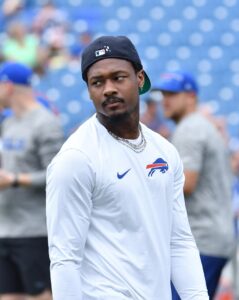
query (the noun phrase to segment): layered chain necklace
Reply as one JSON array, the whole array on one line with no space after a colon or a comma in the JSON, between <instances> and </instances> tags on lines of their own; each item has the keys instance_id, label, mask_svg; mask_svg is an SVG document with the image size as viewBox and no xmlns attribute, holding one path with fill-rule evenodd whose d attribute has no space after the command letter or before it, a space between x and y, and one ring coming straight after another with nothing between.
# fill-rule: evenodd
<instances>
[{"instance_id":1,"label":"layered chain necklace","mask_svg":"<svg viewBox=\"0 0 239 300\"><path fill-rule=\"evenodd\" d=\"M141 138L139 143L137 144L133 144L135 143L130 142L130 140L122 138L116 135L110 131L108 131L111 136L119 142L124 145L128 147L135 152L138 153L142 152L145 148L147 143L142 131L141 125L139 125L139 130Z\"/></svg>"}]
</instances>

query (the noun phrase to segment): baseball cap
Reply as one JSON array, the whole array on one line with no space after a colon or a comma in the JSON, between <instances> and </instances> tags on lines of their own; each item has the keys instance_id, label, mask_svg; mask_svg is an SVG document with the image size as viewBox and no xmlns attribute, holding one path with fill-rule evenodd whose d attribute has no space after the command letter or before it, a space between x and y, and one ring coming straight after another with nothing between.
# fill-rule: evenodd
<instances>
[{"instance_id":1,"label":"baseball cap","mask_svg":"<svg viewBox=\"0 0 239 300\"><path fill-rule=\"evenodd\" d=\"M31 78L33 73L31 69L23 64L16 62L6 62L0 65L0 82L11 82L15 84L30 86L31 84Z\"/></svg>"},{"instance_id":2,"label":"baseball cap","mask_svg":"<svg viewBox=\"0 0 239 300\"><path fill-rule=\"evenodd\" d=\"M187 72L182 71L179 71L175 72L167 72L160 75L160 78L158 83L155 88L164 91L179 93L180 92L193 92L197 94L198 92L198 87L193 75Z\"/></svg>"},{"instance_id":3,"label":"baseball cap","mask_svg":"<svg viewBox=\"0 0 239 300\"><path fill-rule=\"evenodd\" d=\"M125 36L101 36L95 40L89 45L85 48L83 52L81 61L82 77L84 81L87 81L87 71L92 65L98 61L109 58L115 58L127 60L131 62L135 66L136 70L140 71L143 67L140 59L136 49L130 39ZM145 76L144 86L140 90L140 94L146 93L150 89L151 85L150 80L148 76L144 70L144 78Z\"/></svg>"}]
</instances>

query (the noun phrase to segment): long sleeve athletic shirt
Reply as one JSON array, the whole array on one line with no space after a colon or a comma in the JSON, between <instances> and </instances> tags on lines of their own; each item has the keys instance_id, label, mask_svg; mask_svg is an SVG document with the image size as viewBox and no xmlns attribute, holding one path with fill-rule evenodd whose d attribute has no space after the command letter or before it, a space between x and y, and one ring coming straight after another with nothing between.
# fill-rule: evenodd
<instances>
[{"instance_id":1,"label":"long sleeve athletic shirt","mask_svg":"<svg viewBox=\"0 0 239 300\"><path fill-rule=\"evenodd\" d=\"M170 279L173 282L183 300L209 300L198 251L188 223L183 194L184 179L182 165L176 150L169 142L143 125L142 128L147 144L143 152L136 153L112 137L94 116L81 126L66 142L48 168L47 183L47 221L49 240L49 250L51 262L51 275L54 300L171 300Z\"/></svg>"},{"instance_id":2,"label":"long sleeve athletic shirt","mask_svg":"<svg viewBox=\"0 0 239 300\"><path fill-rule=\"evenodd\" d=\"M10 187L0 191L0 238L25 238L46 236L47 232L46 227L45 203L46 199L45 191L46 179L46 169L49 163L59 150L63 143L63 133L58 118L40 105L38 108L24 113L21 117L13 115L5 120L2 125L1 146L1 168L5 170L16 174L23 173L27 173L31 178L31 186Z\"/></svg>"}]
</instances>

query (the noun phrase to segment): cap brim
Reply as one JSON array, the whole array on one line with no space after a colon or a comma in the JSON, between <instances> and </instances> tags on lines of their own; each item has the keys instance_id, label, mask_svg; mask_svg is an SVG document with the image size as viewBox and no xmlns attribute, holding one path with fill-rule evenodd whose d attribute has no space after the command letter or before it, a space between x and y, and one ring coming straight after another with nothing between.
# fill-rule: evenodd
<instances>
[{"instance_id":1,"label":"cap brim","mask_svg":"<svg viewBox=\"0 0 239 300\"><path fill-rule=\"evenodd\" d=\"M139 89L139 93L140 95L145 93L149 91L151 87L151 83L149 78L145 71L144 72L144 78L145 78L143 87Z\"/></svg>"},{"instance_id":2,"label":"cap brim","mask_svg":"<svg viewBox=\"0 0 239 300\"><path fill-rule=\"evenodd\" d=\"M197 89L192 87L188 89L183 85L177 81L172 79L173 80L163 80L157 84L154 88L154 90L159 90L163 92L179 93L184 92L193 92L197 94Z\"/></svg>"},{"instance_id":3,"label":"cap brim","mask_svg":"<svg viewBox=\"0 0 239 300\"><path fill-rule=\"evenodd\" d=\"M158 83L154 88L155 89L167 92L178 93L182 91L182 87L178 84L178 82L170 80L166 80L168 81L163 81Z\"/></svg>"}]
</instances>

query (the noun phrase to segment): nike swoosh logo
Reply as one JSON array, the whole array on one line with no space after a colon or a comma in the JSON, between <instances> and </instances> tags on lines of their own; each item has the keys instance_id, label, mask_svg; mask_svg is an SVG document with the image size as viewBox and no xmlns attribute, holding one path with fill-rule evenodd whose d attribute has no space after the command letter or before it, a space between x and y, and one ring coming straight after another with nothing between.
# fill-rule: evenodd
<instances>
[{"instance_id":1,"label":"nike swoosh logo","mask_svg":"<svg viewBox=\"0 0 239 300\"><path fill-rule=\"evenodd\" d=\"M127 171L122 174L117 173L118 180L119 179L121 179L132 169L128 169Z\"/></svg>"}]
</instances>

